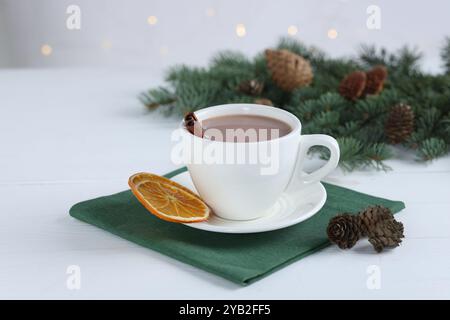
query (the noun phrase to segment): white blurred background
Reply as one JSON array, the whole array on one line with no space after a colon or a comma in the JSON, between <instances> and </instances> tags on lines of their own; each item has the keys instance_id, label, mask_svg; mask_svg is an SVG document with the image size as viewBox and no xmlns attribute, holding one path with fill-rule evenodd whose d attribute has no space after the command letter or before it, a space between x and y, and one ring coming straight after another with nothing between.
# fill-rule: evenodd
<instances>
[{"instance_id":1,"label":"white blurred background","mask_svg":"<svg viewBox=\"0 0 450 320\"><path fill-rule=\"evenodd\" d=\"M333 56L352 55L361 43L374 43L394 50L405 44L418 47L425 54L424 69L436 72L440 70L439 50L445 36L450 35L450 0L416 1L368 0L207 0L43 0L0 0L0 68L105 66L109 67L140 66L161 69L174 63L205 64L213 53L221 49L237 49L252 54L274 44L280 36L291 34L307 43L321 47ZM381 29L373 30L366 28L367 15L366 10L371 5L377 5L381 10ZM70 30L65 23L70 15L65 12L71 4L81 8L80 29ZM242 26L236 30L238 23Z\"/></svg>"}]
</instances>

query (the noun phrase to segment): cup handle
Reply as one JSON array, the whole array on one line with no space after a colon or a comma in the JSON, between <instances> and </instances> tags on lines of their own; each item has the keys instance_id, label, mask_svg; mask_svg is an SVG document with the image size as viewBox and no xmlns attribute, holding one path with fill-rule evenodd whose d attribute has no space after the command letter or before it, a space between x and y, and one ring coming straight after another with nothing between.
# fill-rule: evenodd
<instances>
[{"instance_id":1,"label":"cup handle","mask_svg":"<svg viewBox=\"0 0 450 320\"><path fill-rule=\"evenodd\" d=\"M287 188L287 192L297 190L305 185L320 181L324 177L336 168L339 162L340 152L339 146L336 140L330 136L322 134L313 134L311 135L302 135L300 139L295 169ZM314 146L324 146L330 150L330 157L328 161L325 165L313 172L309 173L303 172L303 166L308 150Z\"/></svg>"}]
</instances>

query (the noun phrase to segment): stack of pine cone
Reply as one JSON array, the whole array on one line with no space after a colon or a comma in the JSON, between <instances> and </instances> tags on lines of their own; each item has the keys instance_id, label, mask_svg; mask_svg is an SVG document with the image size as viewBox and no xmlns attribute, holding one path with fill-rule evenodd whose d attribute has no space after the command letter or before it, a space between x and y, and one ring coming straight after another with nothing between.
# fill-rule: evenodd
<instances>
[{"instance_id":1,"label":"stack of pine cone","mask_svg":"<svg viewBox=\"0 0 450 320\"><path fill-rule=\"evenodd\" d=\"M374 206L366 209L356 215L352 215L347 213L341 214L336 216L330 220L327 230L328 237L330 241L336 244L342 249L348 249L353 247L360 238L367 237L369 241L377 252L381 252L385 248L390 248L397 247L402 241L404 228L402 223L395 220L391 211L387 208L380 206Z\"/></svg>"},{"instance_id":2,"label":"stack of pine cone","mask_svg":"<svg viewBox=\"0 0 450 320\"><path fill-rule=\"evenodd\" d=\"M359 71L355 71L347 75L341 82L339 86L339 90L340 95L349 100L354 101L368 95L377 95L383 90L384 84L388 74L387 69L383 66L377 66L367 72ZM385 124L385 134L389 143L394 144L402 143L408 140L414 130L414 122L415 117L411 106L403 103L398 103L390 108Z\"/></svg>"},{"instance_id":3,"label":"stack of pine cone","mask_svg":"<svg viewBox=\"0 0 450 320\"><path fill-rule=\"evenodd\" d=\"M339 93L345 98L349 100L355 100L361 97L368 95L374 95L378 94L383 90L384 84L388 74L387 69L383 66L377 66L372 69L366 72L360 71L355 71L347 75L341 82L339 86Z\"/></svg>"}]
</instances>

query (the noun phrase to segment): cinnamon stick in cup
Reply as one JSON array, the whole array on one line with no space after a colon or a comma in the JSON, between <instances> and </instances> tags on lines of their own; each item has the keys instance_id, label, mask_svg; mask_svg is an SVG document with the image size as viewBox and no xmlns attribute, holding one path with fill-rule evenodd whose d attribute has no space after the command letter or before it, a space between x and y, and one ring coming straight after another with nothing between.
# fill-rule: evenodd
<instances>
[{"instance_id":1,"label":"cinnamon stick in cup","mask_svg":"<svg viewBox=\"0 0 450 320\"><path fill-rule=\"evenodd\" d=\"M199 137L203 137L203 129L200 122L196 116L194 112L190 112L185 115L184 120L184 125L186 128L190 133Z\"/></svg>"}]
</instances>

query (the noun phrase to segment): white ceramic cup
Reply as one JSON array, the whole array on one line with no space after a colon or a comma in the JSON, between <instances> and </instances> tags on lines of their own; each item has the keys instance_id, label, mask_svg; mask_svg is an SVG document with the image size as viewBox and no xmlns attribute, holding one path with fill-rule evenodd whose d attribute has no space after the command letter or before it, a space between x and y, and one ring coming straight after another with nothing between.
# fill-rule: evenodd
<instances>
[{"instance_id":1,"label":"white ceramic cup","mask_svg":"<svg viewBox=\"0 0 450 320\"><path fill-rule=\"evenodd\" d=\"M193 182L201 198L211 207L215 214L224 219L237 220L252 220L268 214L282 194L292 194L309 184L317 182L335 169L338 163L340 153L337 141L330 136L321 134L301 135L301 124L298 118L292 114L279 108L253 104L227 104L202 109L195 112L200 122L204 119L220 116L233 115L254 115L270 117L280 120L288 124L293 130L286 135L272 140L252 142L233 142L213 141L195 136L190 133L181 125L180 129L185 145L190 154L189 159L186 164ZM302 169L308 150L313 146L324 146L330 150L330 158L326 164L312 173L305 173ZM256 163L249 161L250 156L244 162L230 161L213 161L205 158L205 154L211 154L218 150L223 150L222 158L230 155L231 150L239 149L255 156L255 152L266 150L266 157L257 157Z\"/></svg>"}]
</instances>

